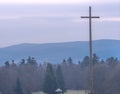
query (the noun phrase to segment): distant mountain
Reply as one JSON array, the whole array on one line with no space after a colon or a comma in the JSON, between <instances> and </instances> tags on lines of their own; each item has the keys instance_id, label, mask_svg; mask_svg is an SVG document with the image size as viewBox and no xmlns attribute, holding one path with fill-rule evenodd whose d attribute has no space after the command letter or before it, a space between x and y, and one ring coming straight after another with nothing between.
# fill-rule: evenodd
<instances>
[{"instance_id":1,"label":"distant mountain","mask_svg":"<svg viewBox=\"0 0 120 94\"><path fill-rule=\"evenodd\" d=\"M24 58L26 59L29 56L36 57L34 58L40 62L47 61L49 61L54 63L58 63L62 62L63 59L67 59L68 57L72 57L75 62L76 62L82 59L87 55L89 55L89 42L87 41L76 41L78 42L74 42L56 43L38 44L21 44L7 47L3 48L0 48L0 60L1 64L8 60L12 60L19 61ZM101 59L105 59L112 56L120 59L120 40L96 40L94 41L93 42L93 53L96 53Z\"/></svg>"}]
</instances>

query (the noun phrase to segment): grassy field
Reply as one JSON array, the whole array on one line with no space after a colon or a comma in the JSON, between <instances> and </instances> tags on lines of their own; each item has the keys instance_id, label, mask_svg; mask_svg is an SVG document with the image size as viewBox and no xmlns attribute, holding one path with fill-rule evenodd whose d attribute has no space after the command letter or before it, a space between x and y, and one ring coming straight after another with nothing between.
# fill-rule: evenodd
<instances>
[{"instance_id":1,"label":"grassy field","mask_svg":"<svg viewBox=\"0 0 120 94\"><path fill-rule=\"evenodd\" d=\"M86 90L86 93L85 90L67 90L67 92L63 94L88 94ZM34 94L45 94L42 92L33 92L35 93L31 93Z\"/></svg>"}]
</instances>

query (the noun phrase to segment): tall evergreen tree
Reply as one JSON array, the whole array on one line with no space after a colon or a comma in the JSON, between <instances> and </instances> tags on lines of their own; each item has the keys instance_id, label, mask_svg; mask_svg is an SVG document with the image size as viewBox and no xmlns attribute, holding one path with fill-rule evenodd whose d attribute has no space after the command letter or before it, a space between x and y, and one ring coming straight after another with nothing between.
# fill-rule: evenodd
<instances>
[{"instance_id":1,"label":"tall evergreen tree","mask_svg":"<svg viewBox=\"0 0 120 94\"><path fill-rule=\"evenodd\" d=\"M106 60L106 61L108 65L112 67L116 66L118 62L117 58L111 57Z\"/></svg>"},{"instance_id":2,"label":"tall evergreen tree","mask_svg":"<svg viewBox=\"0 0 120 94\"><path fill-rule=\"evenodd\" d=\"M34 57L30 57L30 55L27 60L27 64L33 65L37 65L37 63Z\"/></svg>"},{"instance_id":3,"label":"tall evergreen tree","mask_svg":"<svg viewBox=\"0 0 120 94\"><path fill-rule=\"evenodd\" d=\"M17 78L15 91L15 94L23 94L22 89L21 83L19 78Z\"/></svg>"},{"instance_id":4,"label":"tall evergreen tree","mask_svg":"<svg viewBox=\"0 0 120 94\"><path fill-rule=\"evenodd\" d=\"M61 66L59 64L56 70L56 77L57 87L61 89L63 92L64 93L66 91L65 86L65 84L62 71L61 68Z\"/></svg>"},{"instance_id":5,"label":"tall evergreen tree","mask_svg":"<svg viewBox=\"0 0 120 94\"><path fill-rule=\"evenodd\" d=\"M63 65L67 65L67 62L64 58L62 62Z\"/></svg>"},{"instance_id":6,"label":"tall evergreen tree","mask_svg":"<svg viewBox=\"0 0 120 94\"><path fill-rule=\"evenodd\" d=\"M73 64L73 61L71 57L70 56L67 60L67 62L69 65Z\"/></svg>"},{"instance_id":7,"label":"tall evergreen tree","mask_svg":"<svg viewBox=\"0 0 120 94\"><path fill-rule=\"evenodd\" d=\"M85 56L82 62L81 63L81 67L84 67L89 66L89 58L90 60L89 56Z\"/></svg>"},{"instance_id":8,"label":"tall evergreen tree","mask_svg":"<svg viewBox=\"0 0 120 94\"><path fill-rule=\"evenodd\" d=\"M25 65L25 59L23 59L20 61L20 65Z\"/></svg>"},{"instance_id":9,"label":"tall evergreen tree","mask_svg":"<svg viewBox=\"0 0 120 94\"><path fill-rule=\"evenodd\" d=\"M10 65L9 61L6 61L5 63L5 67L10 67Z\"/></svg>"},{"instance_id":10,"label":"tall evergreen tree","mask_svg":"<svg viewBox=\"0 0 120 94\"><path fill-rule=\"evenodd\" d=\"M99 58L94 52L93 57L93 65L100 63L99 62Z\"/></svg>"},{"instance_id":11,"label":"tall evergreen tree","mask_svg":"<svg viewBox=\"0 0 120 94\"><path fill-rule=\"evenodd\" d=\"M48 94L55 94L56 88L57 90L57 85L54 73L54 71L52 66L53 65L48 63L47 66L44 80L43 87L43 92L44 92Z\"/></svg>"}]
</instances>

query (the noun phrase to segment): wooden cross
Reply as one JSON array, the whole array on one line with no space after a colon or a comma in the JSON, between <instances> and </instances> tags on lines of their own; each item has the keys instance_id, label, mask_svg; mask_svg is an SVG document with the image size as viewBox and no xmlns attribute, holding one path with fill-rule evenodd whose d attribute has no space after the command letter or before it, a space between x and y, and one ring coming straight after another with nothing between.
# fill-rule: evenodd
<instances>
[{"instance_id":1,"label":"wooden cross","mask_svg":"<svg viewBox=\"0 0 120 94\"><path fill-rule=\"evenodd\" d=\"M89 6L89 16L81 16L81 18L88 18L89 20L89 42L90 56L90 93L88 94L94 94L93 83L93 66L92 53L92 19L95 18L101 18L98 16L92 16L91 13L91 6Z\"/></svg>"}]
</instances>

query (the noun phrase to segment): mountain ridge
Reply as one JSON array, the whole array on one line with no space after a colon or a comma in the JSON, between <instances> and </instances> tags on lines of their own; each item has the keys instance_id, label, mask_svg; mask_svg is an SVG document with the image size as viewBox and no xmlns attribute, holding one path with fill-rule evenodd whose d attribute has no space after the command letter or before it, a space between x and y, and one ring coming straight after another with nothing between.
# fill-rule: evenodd
<instances>
[{"instance_id":1,"label":"mountain ridge","mask_svg":"<svg viewBox=\"0 0 120 94\"><path fill-rule=\"evenodd\" d=\"M67 41L65 42L56 42L44 43L23 43L11 45L3 47L0 48L0 49L4 48L8 48L14 46L27 45L40 45L53 44L58 44L69 43L82 42L90 42L88 41ZM96 41L120 41L120 40L110 39L99 39L97 40L93 40L93 42Z\"/></svg>"},{"instance_id":2,"label":"mountain ridge","mask_svg":"<svg viewBox=\"0 0 120 94\"><path fill-rule=\"evenodd\" d=\"M76 62L84 58L84 56L88 55L89 57L89 42L87 41L77 41L73 42L69 42L53 43L35 44L37 43L31 44L33 43L26 43L10 46L2 48L0 48L0 62L4 62L8 60L12 60L19 61L24 58L26 59L28 56L32 56L36 58L39 62L49 61L54 63L58 63L62 62L63 59L67 59L68 57L72 57L74 62ZM117 57L119 60L120 58L120 49L119 51L120 45L120 40L113 40L105 39L103 40L94 40L93 43L93 53L96 53L100 58L101 59L106 59L108 57L112 57L110 56Z\"/></svg>"}]
</instances>

